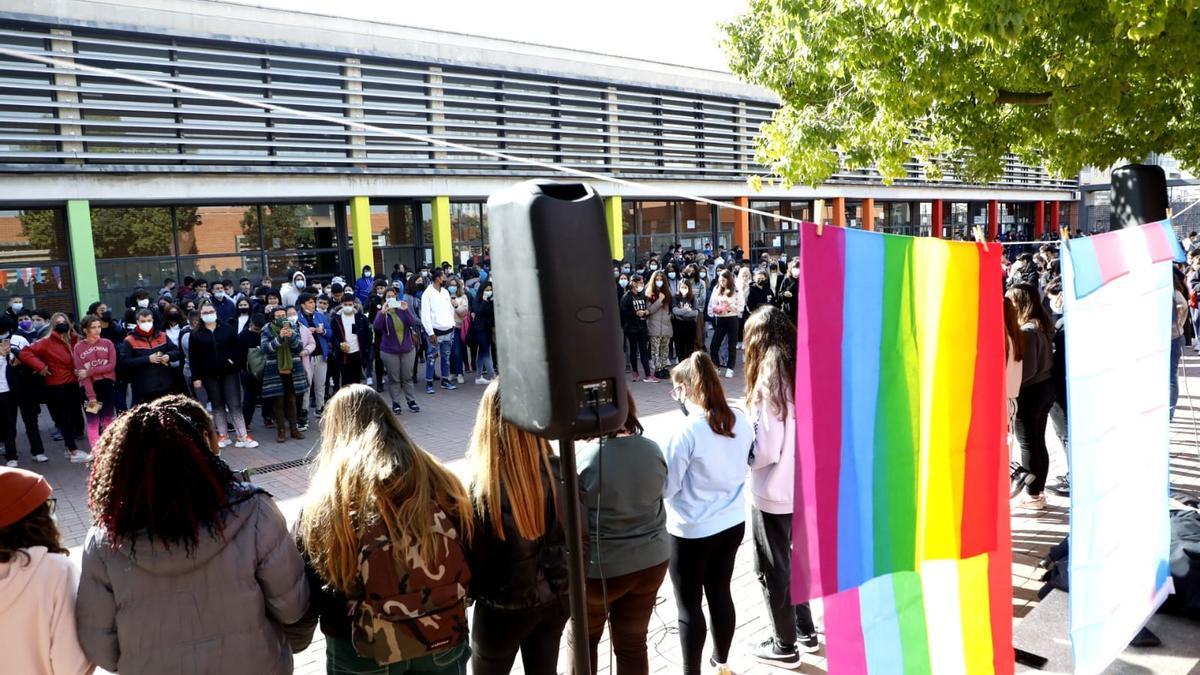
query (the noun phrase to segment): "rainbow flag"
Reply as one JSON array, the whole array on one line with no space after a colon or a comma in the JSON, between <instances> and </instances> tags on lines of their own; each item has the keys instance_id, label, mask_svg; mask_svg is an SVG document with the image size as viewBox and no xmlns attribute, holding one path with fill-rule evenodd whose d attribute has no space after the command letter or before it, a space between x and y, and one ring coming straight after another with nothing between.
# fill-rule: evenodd
<instances>
[{"instance_id":1,"label":"rainbow flag","mask_svg":"<svg viewBox=\"0 0 1200 675\"><path fill-rule=\"evenodd\" d=\"M830 673L1012 673L1011 551L1007 485L1005 362L1001 246L887 235L828 226L818 237L815 224L801 225L796 402L796 516L793 521L793 600L824 598L828 661Z\"/></svg>"}]
</instances>

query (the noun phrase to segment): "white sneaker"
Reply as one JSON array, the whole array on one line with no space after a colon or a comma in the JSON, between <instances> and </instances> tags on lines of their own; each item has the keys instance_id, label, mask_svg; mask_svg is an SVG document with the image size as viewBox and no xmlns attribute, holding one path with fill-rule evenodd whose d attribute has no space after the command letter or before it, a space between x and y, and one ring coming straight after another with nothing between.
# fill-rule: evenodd
<instances>
[{"instance_id":1,"label":"white sneaker","mask_svg":"<svg viewBox=\"0 0 1200 675\"><path fill-rule=\"evenodd\" d=\"M1046 507L1046 498L1044 493L1035 497L1026 494L1019 498L1012 506L1016 509L1035 511L1043 511Z\"/></svg>"},{"instance_id":2,"label":"white sneaker","mask_svg":"<svg viewBox=\"0 0 1200 675\"><path fill-rule=\"evenodd\" d=\"M43 463L48 462L48 457L43 453L39 454L33 456L33 461L37 463Z\"/></svg>"},{"instance_id":3,"label":"white sneaker","mask_svg":"<svg viewBox=\"0 0 1200 675\"><path fill-rule=\"evenodd\" d=\"M458 374L457 377L457 383L459 384L463 384L464 382L464 378L463 374Z\"/></svg>"},{"instance_id":4,"label":"white sneaker","mask_svg":"<svg viewBox=\"0 0 1200 675\"><path fill-rule=\"evenodd\" d=\"M238 441L235 445L235 447L248 448L255 448L259 447L259 442L248 435L243 439Z\"/></svg>"},{"instance_id":5,"label":"white sneaker","mask_svg":"<svg viewBox=\"0 0 1200 675\"><path fill-rule=\"evenodd\" d=\"M232 443L226 434L220 434L218 440L218 447L223 449L224 448L229 447Z\"/></svg>"},{"instance_id":6,"label":"white sneaker","mask_svg":"<svg viewBox=\"0 0 1200 675\"><path fill-rule=\"evenodd\" d=\"M475 379L475 385L485 385L490 384L491 380L482 376Z\"/></svg>"},{"instance_id":7,"label":"white sneaker","mask_svg":"<svg viewBox=\"0 0 1200 675\"><path fill-rule=\"evenodd\" d=\"M366 385L371 386L375 385L374 384L374 380L372 376L368 376L366 379Z\"/></svg>"},{"instance_id":8,"label":"white sneaker","mask_svg":"<svg viewBox=\"0 0 1200 675\"><path fill-rule=\"evenodd\" d=\"M732 369L728 368L727 368L725 372L725 376L728 380L729 379L733 378L734 374Z\"/></svg>"},{"instance_id":9,"label":"white sneaker","mask_svg":"<svg viewBox=\"0 0 1200 675\"><path fill-rule=\"evenodd\" d=\"M79 450L75 450L70 452L70 463L84 463L92 461L92 455L89 453L85 453Z\"/></svg>"},{"instance_id":10,"label":"white sneaker","mask_svg":"<svg viewBox=\"0 0 1200 675\"><path fill-rule=\"evenodd\" d=\"M17 460L8 460L6 463L6 467L9 468L17 468L18 464Z\"/></svg>"}]
</instances>

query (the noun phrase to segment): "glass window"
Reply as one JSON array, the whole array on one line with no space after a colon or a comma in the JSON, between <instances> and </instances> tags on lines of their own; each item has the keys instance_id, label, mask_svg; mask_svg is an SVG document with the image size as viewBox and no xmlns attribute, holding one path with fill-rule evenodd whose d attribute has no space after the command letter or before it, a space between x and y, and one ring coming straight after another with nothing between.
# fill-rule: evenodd
<instances>
[{"instance_id":1,"label":"glass window","mask_svg":"<svg viewBox=\"0 0 1200 675\"><path fill-rule=\"evenodd\" d=\"M853 228L863 228L863 207L862 202L846 200L845 205L846 214L845 217L846 226Z\"/></svg>"},{"instance_id":2,"label":"glass window","mask_svg":"<svg viewBox=\"0 0 1200 675\"><path fill-rule=\"evenodd\" d=\"M718 226L717 241L716 245L728 248L732 246L734 230L738 212L734 209L726 207L718 207ZM715 250L715 246L713 246L711 241L707 241L709 245L704 247Z\"/></svg>"},{"instance_id":3,"label":"glass window","mask_svg":"<svg viewBox=\"0 0 1200 675\"><path fill-rule=\"evenodd\" d=\"M175 211L180 255L202 255L258 251L261 247L258 206L204 206L200 207L177 207Z\"/></svg>"},{"instance_id":4,"label":"glass window","mask_svg":"<svg viewBox=\"0 0 1200 675\"><path fill-rule=\"evenodd\" d=\"M779 225L779 221L759 214L750 214L749 218L752 233L768 232L780 229ZM755 201L750 203L750 207L756 210L773 213L777 215L781 215L781 203L777 201ZM751 237L755 240L759 237Z\"/></svg>"},{"instance_id":5,"label":"glass window","mask_svg":"<svg viewBox=\"0 0 1200 675\"><path fill-rule=\"evenodd\" d=\"M168 207L114 208L91 208L92 229L96 259L173 256L176 252L172 222L172 209Z\"/></svg>"},{"instance_id":6,"label":"glass window","mask_svg":"<svg viewBox=\"0 0 1200 675\"><path fill-rule=\"evenodd\" d=\"M0 210L0 264L4 264L58 260L65 261L69 259L67 241L65 213L60 209L30 209L26 210Z\"/></svg>"},{"instance_id":7,"label":"glass window","mask_svg":"<svg viewBox=\"0 0 1200 675\"><path fill-rule=\"evenodd\" d=\"M807 222L813 222L813 203L810 201L793 201L791 204L791 217ZM798 230L798 225L794 223L782 223L780 229L787 229Z\"/></svg>"},{"instance_id":8,"label":"glass window","mask_svg":"<svg viewBox=\"0 0 1200 675\"><path fill-rule=\"evenodd\" d=\"M292 249L324 249L337 247L336 231L333 206L329 204L278 204L261 207L264 246L267 251L274 251ZM257 222L259 216L252 210L246 210L245 217Z\"/></svg>"},{"instance_id":9,"label":"glass window","mask_svg":"<svg viewBox=\"0 0 1200 675\"><path fill-rule=\"evenodd\" d=\"M646 235L675 235L675 225L674 202L645 201L640 203L641 219L641 230L639 234Z\"/></svg>"},{"instance_id":10,"label":"glass window","mask_svg":"<svg viewBox=\"0 0 1200 675\"><path fill-rule=\"evenodd\" d=\"M884 231L898 234L913 235L914 231L911 214L911 205L907 202L888 203L882 208L886 208L886 222Z\"/></svg>"},{"instance_id":11,"label":"glass window","mask_svg":"<svg viewBox=\"0 0 1200 675\"><path fill-rule=\"evenodd\" d=\"M455 266L464 264L474 257L482 254L482 248L486 241L486 231L485 206L480 203L451 203L450 208L451 232L455 259L453 262Z\"/></svg>"},{"instance_id":12,"label":"glass window","mask_svg":"<svg viewBox=\"0 0 1200 675\"><path fill-rule=\"evenodd\" d=\"M685 250L702 249L705 241L710 241L712 237L712 206L706 203L687 201L680 201L679 206L679 243Z\"/></svg>"},{"instance_id":13,"label":"glass window","mask_svg":"<svg viewBox=\"0 0 1200 675\"><path fill-rule=\"evenodd\" d=\"M164 258L132 258L97 260L97 271L99 286L102 290L102 300L115 307L127 307L124 296L138 288L144 288L154 295L162 286L163 280L168 277L180 279L174 256Z\"/></svg>"},{"instance_id":14,"label":"glass window","mask_svg":"<svg viewBox=\"0 0 1200 675\"><path fill-rule=\"evenodd\" d=\"M339 253L335 250L296 250L279 253L268 253L267 258L267 275L273 278L276 287L280 286L287 278L289 270L301 270L309 280L320 280L327 282L334 276L342 273L339 263Z\"/></svg>"},{"instance_id":15,"label":"glass window","mask_svg":"<svg viewBox=\"0 0 1200 675\"><path fill-rule=\"evenodd\" d=\"M255 285L263 275L263 264L261 252L256 251L249 254L200 257L190 256L180 258L180 278L188 276L201 277L211 281L218 279L223 280L231 280L237 283L240 278L245 277L250 278Z\"/></svg>"}]
</instances>

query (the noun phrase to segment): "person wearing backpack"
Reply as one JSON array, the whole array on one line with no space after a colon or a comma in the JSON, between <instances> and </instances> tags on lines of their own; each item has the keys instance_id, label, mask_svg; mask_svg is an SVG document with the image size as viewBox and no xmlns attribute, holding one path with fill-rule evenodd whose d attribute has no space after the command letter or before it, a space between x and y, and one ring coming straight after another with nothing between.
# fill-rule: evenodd
<instances>
[{"instance_id":1,"label":"person wearing backpack","mask_svg":"<svg viewBox=\"0 0 1200 675\"><path fill-rule=\"evenodd\" d=\"M383 396L364 384L350 384L341 388L327 403L313 477L303 503L297 529L311 594L309 612L289 630L293 651L306 647L318 622L326 640L326 665L329 673L401 674L406 673L465 675L470 654L466 604L471 577L465 546L473 523L470 498L457 477L411 439Z\"/></svg>"},{"instance_id":2,"label":"person wearing backpack","mask_svg":"<svg viewBox=\"0 0 1200 675\"><path fill-rule=\"evenodd\" d=\"M472 667L474 675L503 675L510 672L519 650L528 675L549 675L556 672L561 636L569 615L566 537L559 516L561 469L548 442L501 419L501 377L488 384L480 403L467 456L474 520L469 556L473 579L470 595L476 600L471 633Z\"/></svg>"}]
</instances>

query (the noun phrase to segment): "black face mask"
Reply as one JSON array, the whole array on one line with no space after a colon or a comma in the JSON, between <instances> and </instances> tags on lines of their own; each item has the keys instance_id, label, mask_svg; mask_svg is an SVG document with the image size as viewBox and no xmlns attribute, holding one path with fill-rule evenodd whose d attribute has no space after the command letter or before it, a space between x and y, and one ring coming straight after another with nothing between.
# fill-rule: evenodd
<instances>
[{"instance_id":1,"label":"black face mask","mask_svg":"<svg viewBox=\"0 0 1200 675\"><path fill-rule=\"evenodd\" d=\"M70 330L70 326L66 322L61 322L54 325L54 331L60 334L65 334Z\"/></svg>"},{"instance_id":2,"label":"black face mask","mask_svg":"<svg viewBox=\"0 0 1200 675\"><path fill-rule=\"evenodd\" d=\"M251 309L247 307L239 308L239 310L238 311L240 315L248 315L251 313Z\"/></svg>"},{"instance_id":3,"label":"black face mask","mask_svg":"<svg viewBox=\"0 0 1200 675\"><path fill-rule=\"evenodd\" d=\"M111 323L113 316L111 311L105 311L101 316L101 320Z\"/></svg>"}]
</instances>

